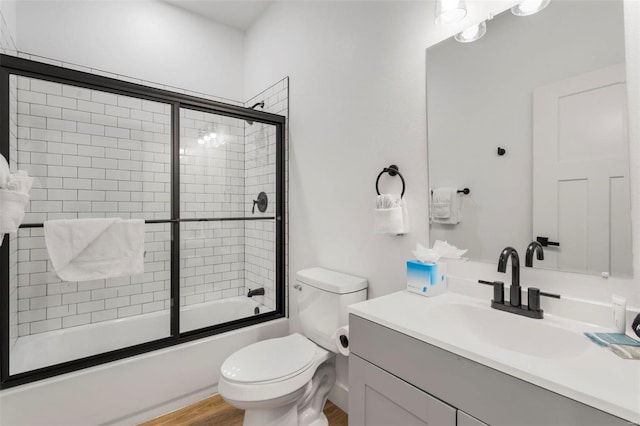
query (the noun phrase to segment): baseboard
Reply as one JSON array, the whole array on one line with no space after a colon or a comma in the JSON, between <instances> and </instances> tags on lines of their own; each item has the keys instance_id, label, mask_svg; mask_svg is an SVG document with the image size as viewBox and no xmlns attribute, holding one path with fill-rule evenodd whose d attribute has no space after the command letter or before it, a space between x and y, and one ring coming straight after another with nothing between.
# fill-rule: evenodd
<instances>
[{"instance_id":1,"label":"baseboard","mask_svg":"<svg viewBox=\"0 0 640 426\"><path fill-rule=\"evenodd\" d=\"M109 423L103 426L117 426L134 425L142 423L173 412L200 401L209 397L217 393L217 386L199 390L188 395L183 396L154 407L145 410Z\"/></svg>"},{"instance_id":2,"label":"baseboard","mask_svg":"<svg viewBox=\"0 0 640 426\"><path fill-rule=\"evenodd\" d=\"M346 413L348 413L348 387L341 383L337 383L333 388L329 394L328 399Z\"/></svg>"}]
</instances>

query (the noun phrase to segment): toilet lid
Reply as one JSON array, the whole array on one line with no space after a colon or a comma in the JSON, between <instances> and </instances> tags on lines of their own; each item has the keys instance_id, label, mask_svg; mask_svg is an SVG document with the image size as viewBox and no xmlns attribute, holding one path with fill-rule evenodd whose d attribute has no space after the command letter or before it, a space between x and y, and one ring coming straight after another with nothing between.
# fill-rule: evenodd
<instances>
[{"instance_id":1,"label":"toilet lid","mask_svg":"<svg viewBox=\"0 0 640 426\"><path fill-rule=\"evenodd\" d=\"M237 382L252 383L271 381L290 376L305 370L309 367L315 357L316 345L305 337L299 334L294 334L286 337L266 340L252 344L236 352L227 358L221 368L221 373L226 379Z\"/></svg>"}]
</instances>

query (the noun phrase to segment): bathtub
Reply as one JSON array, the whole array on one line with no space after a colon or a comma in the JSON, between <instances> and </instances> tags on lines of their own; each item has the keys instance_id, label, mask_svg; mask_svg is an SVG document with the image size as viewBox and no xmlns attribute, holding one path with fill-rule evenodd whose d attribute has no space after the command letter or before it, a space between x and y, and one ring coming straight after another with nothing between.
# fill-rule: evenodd
<instances>
[{"instance_id":1,"label":"bathtub","mask_svg":"<svg viewBox=\"0 0 640 426\"><path fill-rule=\"evenodd\" d=\"M281 318L170 347L0 391L0 425L23 426L47 426L54 425L77 426L131 426L170 412L200 400L216 393L221 366L226 358L234 352L250 344L266 339L281 337L289 334L289 318Z\"/></svg>"},{"instance_id":2,"label":"bathtub","mask_svg":"<svg viewBox=\"0 0 640 426\"><path fill-rule=\"evenodd\" d=\"M11 351L10 358L10 373L14 374L110 351L170 336L170 312L165 310L135 316L20 337ZM238 296L184 307L181 308L180 324L182 333L271 311L267 307L247 297Z\"/></svg>"}]
</instances>

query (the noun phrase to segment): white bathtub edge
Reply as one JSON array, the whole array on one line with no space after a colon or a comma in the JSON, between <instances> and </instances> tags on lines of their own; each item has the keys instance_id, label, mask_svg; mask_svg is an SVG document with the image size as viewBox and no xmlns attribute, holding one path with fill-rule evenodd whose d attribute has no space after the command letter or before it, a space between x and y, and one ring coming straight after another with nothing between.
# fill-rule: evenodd
<instances>
[{"instance_id":1,"label":"white bathtub edge","mask_svg":"<svg viewBox=\"0 0 640 426\"><path fill-rule=\"evenodd\" d=\"M220 366L231 353L251 343L270 338L289 335L289 318L283 318L191 342L25 385L0 391L0 424L14 426L63 425L67 426L112 425L129 425L156 417L203 398L216 392Z\"/></svg>"}]
</instances>

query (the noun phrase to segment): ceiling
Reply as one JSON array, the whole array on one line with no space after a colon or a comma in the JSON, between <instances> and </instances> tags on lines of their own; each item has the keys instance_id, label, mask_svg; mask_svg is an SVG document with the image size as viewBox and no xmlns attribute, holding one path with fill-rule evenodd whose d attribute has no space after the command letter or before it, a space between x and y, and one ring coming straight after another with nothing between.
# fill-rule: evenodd
<instances>
[{"instance_id":1,"label":"ceiling","mask_svg":"<svg viewBox=\"0 0 640 426\"><path fill-rule=\"evenodd\" d=\"M246 31L268 7L274 0L169 0L165 0L166 2L183 9L197 14L222 24Z\"/></svg>"}]
</instances>

